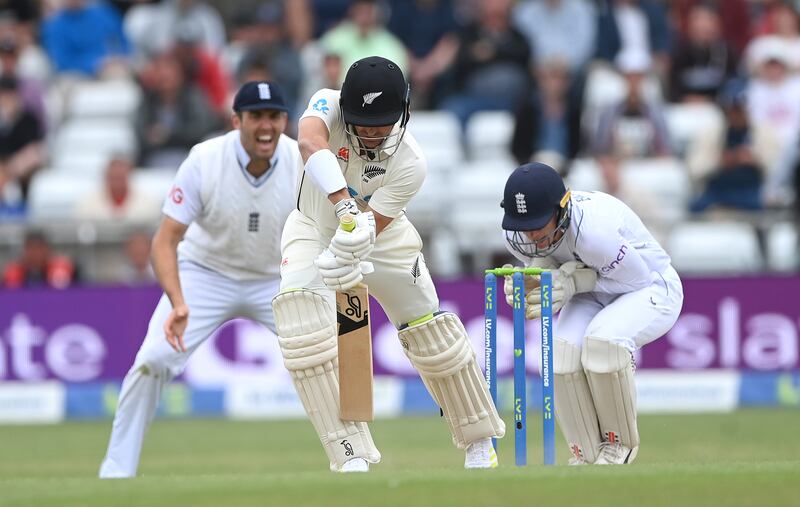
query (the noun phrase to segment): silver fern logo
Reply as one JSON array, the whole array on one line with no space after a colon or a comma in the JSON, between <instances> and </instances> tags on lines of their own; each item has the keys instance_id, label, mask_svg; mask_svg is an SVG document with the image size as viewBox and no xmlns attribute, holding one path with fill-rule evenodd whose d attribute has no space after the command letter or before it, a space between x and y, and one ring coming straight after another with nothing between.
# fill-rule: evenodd
<instances>
[{"instance_id":1,"label":"silver fern logo","mask_svg":"<svg viewBox=\"0 0 800 507\"><path fill-rule=\"evenodd\" d=\"M525 198L525 194L519 193L515 195L517 212L521 214L527 214L527 207Z\"/></svg>"},{"instance_id":2,"label":"silver fern logo","mask_svg":"<svg viewBox=\"0 0 800 507\"><path fill-rule=\"evenodd\" d=\"M365 105L369 104L371 105L375 99L381 95L382 95L382 92L372 92L364 95L363 94L363 98L362 109Z\"/></svg>"},{"instance_id":3,"label":"silver fern logo","mask_svg":"<svg viewBox=\"0 0 800 507\"><path fill-rule=\"evenodd\" d=\"M412 267L411 272L413 279L413 283L416 284L417 279L421 276L420 261L420 257L418 256L415 261Z\"/></svg>"},{"instance_id":4,"label":"silver fern logo","mask_svg":"<svg viewBox=\"0 0 800 507\"><path fill-rule=\"evenodd\" d=\"M377 176L382 175L386 173L386 169L376 165L370 164L365 167L363 173L362 181L365 183L369 182L373 178Z\"/></svg>"}]
</instances>

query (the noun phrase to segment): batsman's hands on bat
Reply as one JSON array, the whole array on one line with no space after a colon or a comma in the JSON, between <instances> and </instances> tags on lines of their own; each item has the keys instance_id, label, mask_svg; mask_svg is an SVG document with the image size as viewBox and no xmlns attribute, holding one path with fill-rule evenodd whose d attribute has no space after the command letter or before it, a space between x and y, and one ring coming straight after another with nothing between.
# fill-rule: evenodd
<instances>
[{"instance_id":1,"label":"batsman's hands on bat","mask_svg":"<svg viewBox=\"0 0 800 507\"><path fill-rule=\"evenodd\" d=\"M371 264L360 261L353 256L349 262L342 262L341 258L336 256L327 248L316 258L314 262L318 269L325 285L330 289L338 291L345 291L354 287L360 283L363 279L364 271L368 264L371 269Z\"/></svg>"},{"instance_id":2,"label":"batsman's hands on bat","mask_svg":"<svg viewBox=\"0 0 800 507\"><path fill-rule=\"evenodd\" d=\"M557 312L576 294L594 290L597 278L597 272L576 261L570 261L560 266L557 270L552 270L552 312ZM529 293L526 298L526 319L537 319L541 317L541 290L537 289Z\"/></svg>"},{"instance_id":3,"label":"batsman's hands on bat","mask_svg":"<svg viewBox=\"0 0 800 507\"><path fill-rule=\"evenodd\" d=\"M504 276L504 291L507 304L513 308L513 276ZM539 286L539 278L531 275L524 275L524 286L525 284L524 294L528 294L532 291L537 290ZM501 267L507 269L514 268L511 264L506 264Z\"/></svg>"},{"instance_id":4,"label":"batsman's hands on bat","mask_svg":"<svg viewBox=\"0 0 800 507\"><path fill-rule=\"evenodd\" d=\"M178 353L187 351L184 341L184 335L188 323L189 309L184 303L173 308L164 324L163 328L166 339L172 348Z\"/></svg>"},{"instance_id":5,"label":"batsman's hands on bat","mask_svg":"<svg viewBox=\"0 0 800 507\"><path fill-rule=\"evenodd\" d=\"M375 229L375 219L372 212L367 212L354 215L355 225L353 229L349 231L344 230L341 226L337 229L331 241L329 248L330 252L339 259L342 264L346 264L351 262L352 256L362 261L368 258L374 247L376 234Z\"/></svg>"}]
</instances>

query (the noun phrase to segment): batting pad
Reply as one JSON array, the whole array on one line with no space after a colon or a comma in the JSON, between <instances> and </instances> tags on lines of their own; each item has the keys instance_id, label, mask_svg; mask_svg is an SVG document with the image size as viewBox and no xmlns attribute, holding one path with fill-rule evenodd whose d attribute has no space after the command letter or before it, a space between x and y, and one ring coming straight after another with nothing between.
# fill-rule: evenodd
<instances>
[{"instance_id":1,"label":"batting pad","mask_svg":"<svg viewBox=\"0 0 800 507\"><path fill-rule=\"evenodd\" d=\"M406 355L419 373L429 392L441 408L448 423L456 446L463 449L473 442L489 437L502 437L506 429L491 399L484 378L477 365L474 353L462 323L455 314L443 312L424 322L400 330L398 334Z\"/></svg>"},{"instance_id":2,"label":"batting pad","mask_svg":"<svg viewBox=\"0 0 800 507\"><path fill-rule=\"evenodd\" d=\"M329 458L331 470L336 471L347 461L355 457L361 457L372 463L380 462L381 456L374 444L366 424L340 420L339 414L339 400L336 320L334 311L323 297L305 289L278 294L272 301L279 342L285 365L292 377L296 390Z\"/></svg>"},{"instance_id":3,"label":"batting pad","mask_svg":"<svg viewBox=\"0 0 800 507\"><path fill-rule=\"evenodd\" d=\"M554 355L553 360L556 413L558 422L570 448L570 452L577 458L593 463L597 459L601 438L598 422L598 417L588 382L581 363L581 352L580 348L564 340L556 339L554 343Z\"/></svg>"},{"instance_id":4,"label":"batting pad","mask_svg":"<svg viewBox=\"0 0 800 507\"><path fill-rule=\"evenodd\" d=\"M592 337L585 337L581 359L589 384L597 413L602 437L609 442L618 442L630 448L637 447L640 443L636 417L636 393L633 375L633 361L631 353L620 345L604 339Z\"/></svg>"}]
</instances>

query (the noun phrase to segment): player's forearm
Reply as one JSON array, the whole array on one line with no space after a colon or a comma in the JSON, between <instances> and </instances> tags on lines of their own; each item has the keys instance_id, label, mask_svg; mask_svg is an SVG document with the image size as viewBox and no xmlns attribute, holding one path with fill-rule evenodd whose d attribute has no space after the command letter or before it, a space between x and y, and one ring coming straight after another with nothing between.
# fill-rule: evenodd
<instances>
[{"instance_id":1,"label":"player's forearm","mask_svg":"<svg viewBox=\"0 0 800 507\"><path fill-rule=\"evenodd\" d=\"M173 308L184 304L184 300L180 283L177 258L177 242L169 238L165 238L162 234L157 233L153 241L151 255L151 259L156 276L162 288L172 304Z\"/></svg>"}]
</instances>

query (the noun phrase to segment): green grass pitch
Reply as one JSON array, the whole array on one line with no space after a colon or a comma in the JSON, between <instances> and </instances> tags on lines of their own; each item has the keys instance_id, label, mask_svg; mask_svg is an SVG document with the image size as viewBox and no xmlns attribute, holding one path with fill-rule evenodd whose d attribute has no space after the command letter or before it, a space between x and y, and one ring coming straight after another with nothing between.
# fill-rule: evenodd
<instances>
[{"instance_id":1,"label":"green grass pitch","mask_svg":"<svg viewBox=\"0 0 800 507\"><path fill-rule=\"evenodd\" d=\"M139 479L103 482L95 478L110 429L110 422L76 422L51 426L0 426L0 506L116 506L139 505L151 507L316 506L520 506L554 507L569 506L800 506L800 410L748 410L725 415L641 415L639 424L643 443L635 465L620 467L542 467L541 431L537 412L529 415L529 467L513 467L513 433L501 441L499 470L463 471L463 453L452 446L444 422L437 417L379 420L372 424L374 437L382 452L384 460L367 474L336 475L328 471L326 459L308 420L241 422L219 420L158 420L151 429L143 453ZM558 463L567 461L566 447L559 436Z\"/></svg>"}]
</instances>

